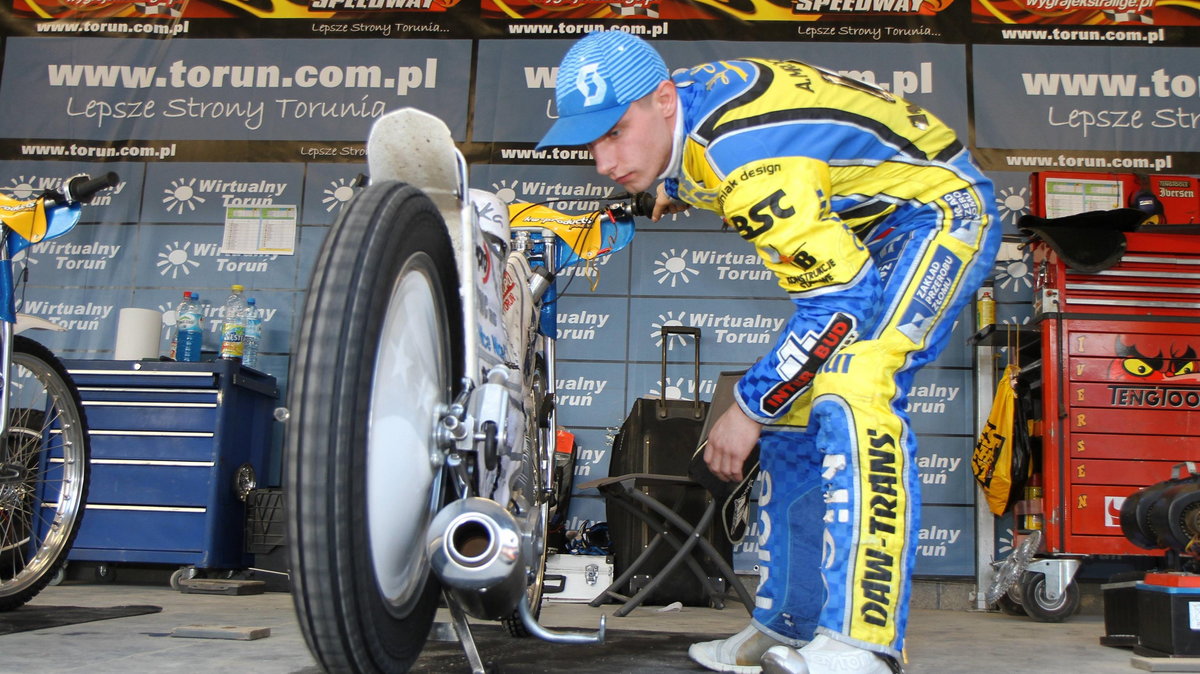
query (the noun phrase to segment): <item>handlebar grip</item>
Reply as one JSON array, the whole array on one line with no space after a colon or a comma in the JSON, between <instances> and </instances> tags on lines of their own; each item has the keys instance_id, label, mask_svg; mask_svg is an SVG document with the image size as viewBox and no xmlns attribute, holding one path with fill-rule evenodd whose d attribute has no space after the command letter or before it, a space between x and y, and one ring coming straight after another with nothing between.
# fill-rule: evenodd
<instances>
[{"instance_id":1,"label":"handlebar grip","mask_svg":"<svg viewBox=\"0 0 1200 674\"><path fill-rule=\"evenodd\" d=\"M640 192L632 195L630 203L631 207L631 212L634 216L651 217L653 213L654 206L656 201L656 196L648 192Z\"/></svg>"},{"instance_id":2,"label":"handlebar grip","mask_svg":"<svg viewBox=\"0 0 1200 674\"><path fill-rule=\"evenodd\" d=\"M99 191L116 186L119 182L118 174L111 171L93 178L83 175L77 176L69 180L65 193L66 198L71 202L89 203Z\"/></svg>"}]
</instances>

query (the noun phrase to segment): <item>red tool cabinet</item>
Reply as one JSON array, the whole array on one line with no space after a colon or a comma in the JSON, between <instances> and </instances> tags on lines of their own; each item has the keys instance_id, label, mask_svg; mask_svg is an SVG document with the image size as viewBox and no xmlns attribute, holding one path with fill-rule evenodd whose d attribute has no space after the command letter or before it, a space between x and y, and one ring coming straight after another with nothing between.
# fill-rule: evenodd
<instances>
[{"instance_id":1,"label":"red tool cabinet","mask_svg":"<svg viewBox=\"0 0 1200 674\"><path fill-rule=\"evenodd\" d=\"M1044 530L1046 553L1155 555L1163 553L1136 547L1123 536L1118 516L1123 500L1140 488L1171 478L1171 468L1180 462L1200 460L1200 235L1127 233L1127 250L1117 265L1099 273L1079 273L1069 269L1045 243L1034 243L1035 305L1041 360L1031 368L1040 370Z\"/></svg>"}]
</instances>

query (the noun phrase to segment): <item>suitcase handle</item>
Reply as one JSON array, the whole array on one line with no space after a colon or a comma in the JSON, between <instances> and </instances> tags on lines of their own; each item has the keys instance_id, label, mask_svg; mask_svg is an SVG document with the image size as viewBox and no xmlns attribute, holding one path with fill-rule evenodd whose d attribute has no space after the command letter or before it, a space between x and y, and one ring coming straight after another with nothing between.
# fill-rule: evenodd
<instances>
[{"instance_id":1,"label":"suitcase handle","mask_svg":"<svg viewBox=\"0 0 1200 674\"><path fill-rule=\"evenodd\" d=\"M692 335L694 344L694 384L696 388L694 399L693 416L697 419L703 418L704 414L703 407L698 394L700 383L700 350L701 328L688 326L665 325L660 328L661 348L661 382L662 392L656 404L656 416L660 419L665 419L668 415L666 406L667 370L667 357L670 334Z\"/></svg>"},{"instance_id":2,"label":"suitcase handle","mask_svg":"<svg viewBox=\"0 0 1200 674\"><path fill-rule=\"evenodd\" d=\"M565 575L561 574L555 574L545 573L543 579L543 594L558 594L564 592L567 579Z\"/></svg>"}]
</instances>

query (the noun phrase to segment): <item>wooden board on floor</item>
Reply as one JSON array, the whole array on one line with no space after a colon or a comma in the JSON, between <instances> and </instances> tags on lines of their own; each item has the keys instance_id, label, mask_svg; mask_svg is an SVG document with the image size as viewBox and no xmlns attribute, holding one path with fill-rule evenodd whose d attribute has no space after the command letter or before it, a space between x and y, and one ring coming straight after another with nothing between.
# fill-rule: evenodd
<instances>
[{"instance_id":1,"label":"wooden board on floor","mask_svg":"<svg viewBox=\"0 0 1200 674\"><path fill-rule=\"evenodd\" d=\"M1200 672L1200 657L1151 657L1134 655L1131 659L1131 666L1144 671L1159 672Z\"/></svg>"},{"instance_id":2,"label":"wooden board on floor","mask_svg":"<svg viewBox=\"0 0 1200 674\"><path fill-rule=\"evenodd\" d=\"M262 594L265 590L266 582L257 580L209 579L197 579L180 580L180 588L182 593L203 594L241 595Z\"/></svg>"},{"instance_id":3,"label":"wooden board on floor","mask_svg":"<svg viewBox=\"0 0 1200 674\"><path fill-rule=\"evenodd\" d=\"M255 626L257 627L218 625L185 625L174 628L171 633L172 637L216 639L237 640L254 640L268 637L271 631L269 627Z\"/></svg>"}]
</instances>

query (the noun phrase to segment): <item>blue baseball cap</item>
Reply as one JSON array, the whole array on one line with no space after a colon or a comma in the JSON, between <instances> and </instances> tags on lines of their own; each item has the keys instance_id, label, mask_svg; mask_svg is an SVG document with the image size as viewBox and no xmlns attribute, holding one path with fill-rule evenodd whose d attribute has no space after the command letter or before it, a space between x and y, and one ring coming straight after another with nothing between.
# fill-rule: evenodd
<instances>
[{"instance_id":1,"label":"blue baseball cap","mask_svg":"<svg viewBox=\"0 0 1200 674\"><path fill-rule=\"evenodd\" d=\"M640 38L621 31L591 32L572 46L560 63L556 83L556 101L559 118L538 144L537 149L552 146L574 146L585 145L599 138L614 126L634 101L652 92L660 82L669 78L669 73L662 58L650 44Z\"/></svg>"}]
</instances>

